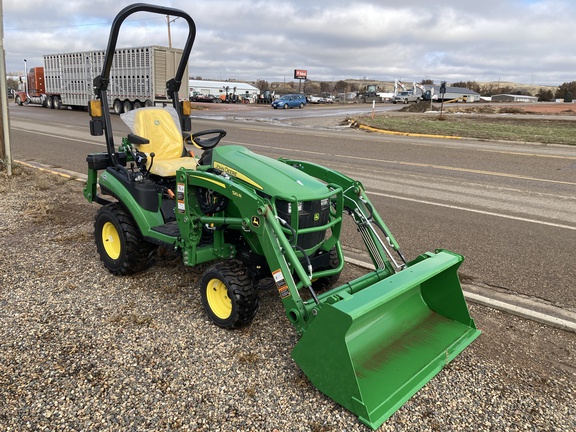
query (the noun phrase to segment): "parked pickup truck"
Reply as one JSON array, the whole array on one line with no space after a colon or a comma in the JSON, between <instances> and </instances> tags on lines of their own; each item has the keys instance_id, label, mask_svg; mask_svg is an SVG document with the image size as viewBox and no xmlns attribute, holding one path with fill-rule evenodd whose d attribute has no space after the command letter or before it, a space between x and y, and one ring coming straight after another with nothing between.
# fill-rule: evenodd
<instances>
[{"instance_id":1,"label":"parked pickup truck","mask_svg":"<svg viewBox=\"0 0 576 432\"><path fill-rule=\"evenodd\" d=\"M410 102L419 102L421 99L420 95L415 95L413 92L409 91L403 91L401 92L396 94L393 99L392 102L395 104L400 102L401 103L407 104Z\"/></svg>"}]
</instances>

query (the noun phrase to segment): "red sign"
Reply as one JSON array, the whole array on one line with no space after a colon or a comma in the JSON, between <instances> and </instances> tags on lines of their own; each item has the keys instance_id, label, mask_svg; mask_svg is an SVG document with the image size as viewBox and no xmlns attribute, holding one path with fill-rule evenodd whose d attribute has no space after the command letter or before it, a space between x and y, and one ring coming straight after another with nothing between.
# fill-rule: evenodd
<instances>
[{"instance_id":1,"label":"red sign","mask_svg":"<svg viewBox=\"0 0 576 432\"><path fill-rule=\"evenodd\" d=\"M307 70L294 69L294 78L297 79L307 79Z\"/></svg>"}]
</instances>

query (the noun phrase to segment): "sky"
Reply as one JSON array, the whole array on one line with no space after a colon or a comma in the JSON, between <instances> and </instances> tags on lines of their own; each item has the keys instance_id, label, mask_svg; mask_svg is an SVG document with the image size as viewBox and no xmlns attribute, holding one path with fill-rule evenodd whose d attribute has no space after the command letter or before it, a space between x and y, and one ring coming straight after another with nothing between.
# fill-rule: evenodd
<instances>
[{"instance_id":1,"label":"sky","mask_svg":"<svg viewBox=\"0 0 576 432\"><path fill-rule=\"evenodd\" d=\"M572 0L411 0L393 1L371 0L360 1L326 0L187 0L149 1L154 4L185 10L196 21L197 33L190 60L190 76L216 80L236 79L246 81L292 81L295 69L305 69L310 80L329 81L352 79L391 81L398 79L408 82L429 79L437 83L441 81L513 82L527 84L555 86L576 80L576 55L575 42L576 2ZM1 0L3 11L3 39L7 72L24 71L24 58L29 68L42 65L43 55L105 49L113 19L122 8L137 1L115 0ZM121 29L117 47L137 47L151 45L168 46L168 19L164 16L138 12L127 19ZM171 17L170 29L172 46L181 48L187 33L186 21Z\"/></svg>"}]
</instances>

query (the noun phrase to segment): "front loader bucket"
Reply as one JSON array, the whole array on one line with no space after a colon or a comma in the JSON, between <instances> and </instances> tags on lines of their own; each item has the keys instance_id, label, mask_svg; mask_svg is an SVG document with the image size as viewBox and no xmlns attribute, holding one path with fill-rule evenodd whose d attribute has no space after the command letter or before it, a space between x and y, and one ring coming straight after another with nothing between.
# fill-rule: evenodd
<instances>
[{"instance_id":1,"label":"front loader bucket","mask_svg":"<svg viewBox=\"0 0 576 432\"><path fill-rule=\"evenodd\" d=\"M463 260L462 256L446 251L421 256L402 271L352 294L341 293L342 300L333 303L323 302L316 315L293 350L292 357L314 385L322 392L358 416L363 423L376 429L480 334L469 314L456 271Z\"/></svg>"}]
</instances>

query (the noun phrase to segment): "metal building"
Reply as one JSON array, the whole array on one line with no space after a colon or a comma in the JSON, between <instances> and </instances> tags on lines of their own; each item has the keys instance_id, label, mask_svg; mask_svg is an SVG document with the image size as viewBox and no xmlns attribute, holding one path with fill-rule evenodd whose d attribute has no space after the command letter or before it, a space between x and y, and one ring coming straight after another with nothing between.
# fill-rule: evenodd
<instances>
[{"instance_id":1,"label":"metal building","mask_svg":"<svg viewBox=\"0 0 576 432\"><path fill-rule=\"evenodd\" d=\"M493 95L491 100L495 102L528 102L532 103L534 102L538 102L538 97L532 96L521 95L503 94Z\"/></svg>"}]
</instances>

